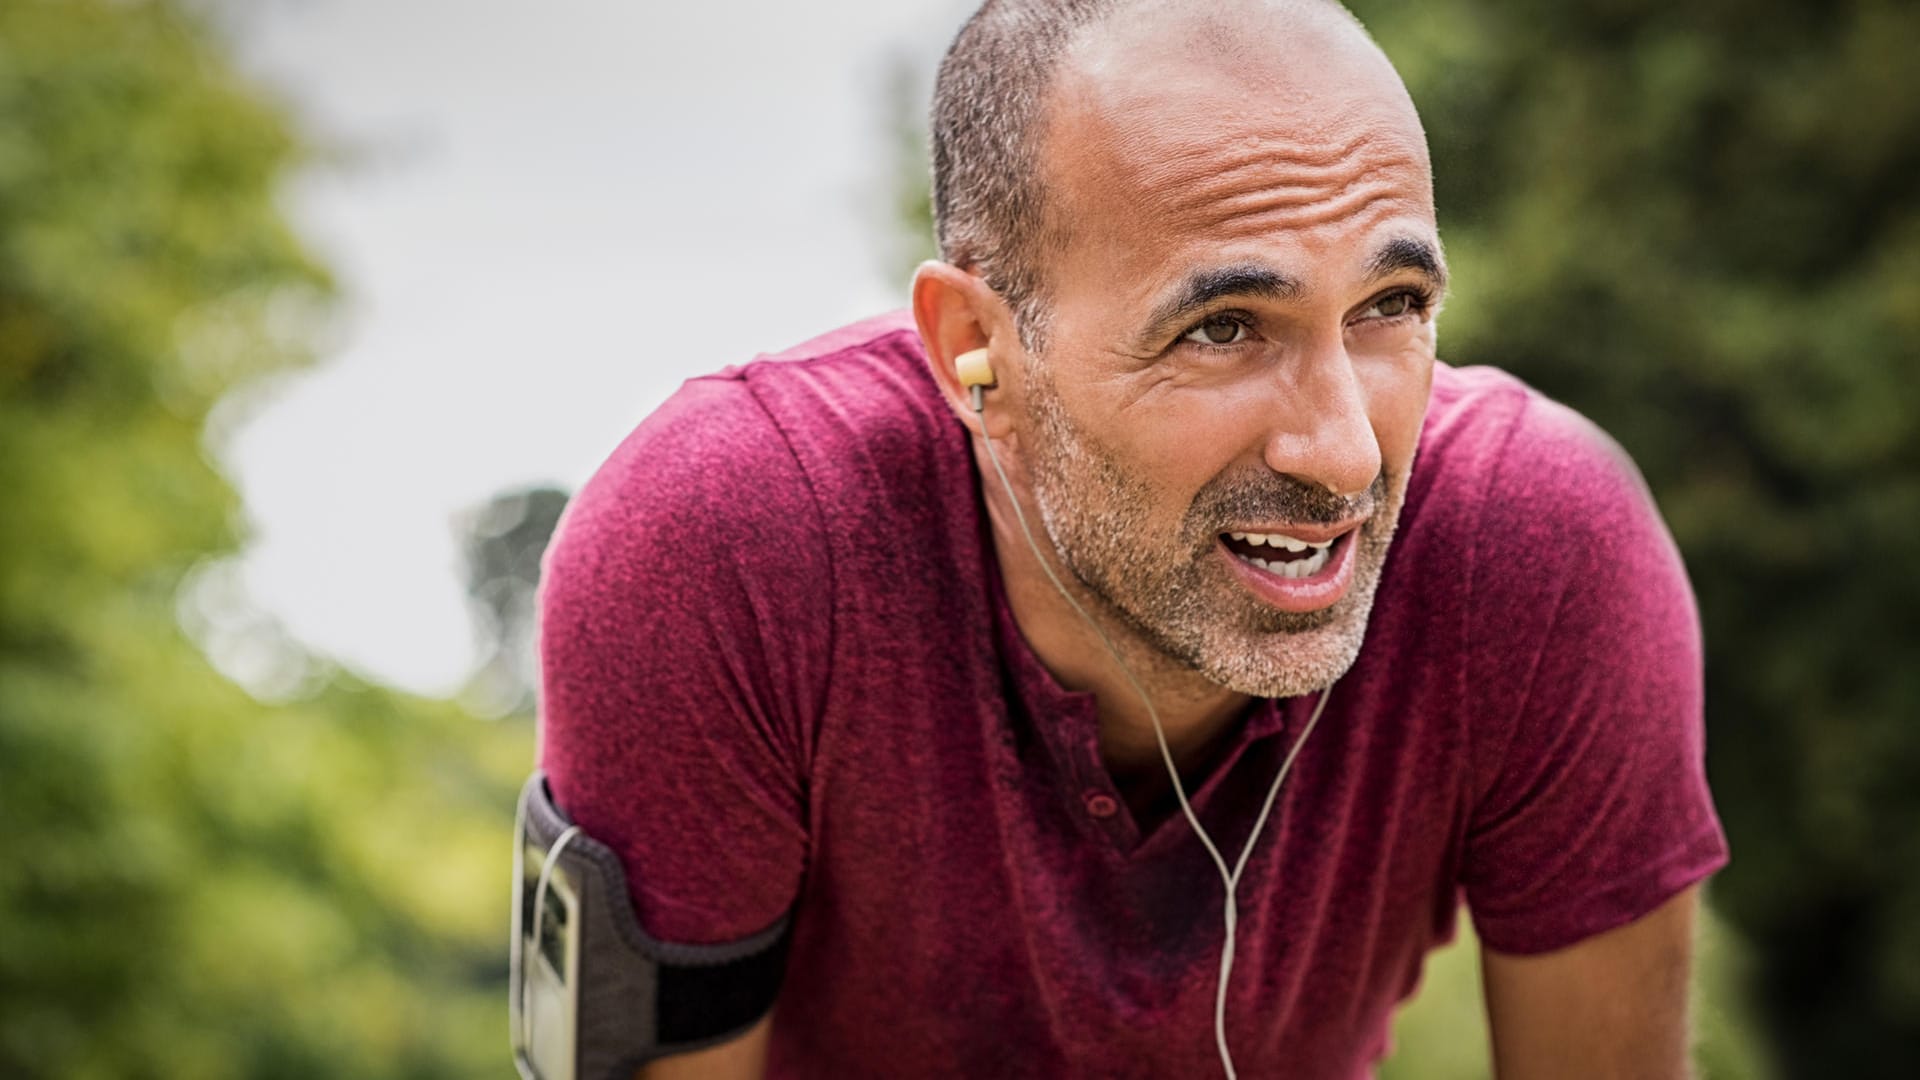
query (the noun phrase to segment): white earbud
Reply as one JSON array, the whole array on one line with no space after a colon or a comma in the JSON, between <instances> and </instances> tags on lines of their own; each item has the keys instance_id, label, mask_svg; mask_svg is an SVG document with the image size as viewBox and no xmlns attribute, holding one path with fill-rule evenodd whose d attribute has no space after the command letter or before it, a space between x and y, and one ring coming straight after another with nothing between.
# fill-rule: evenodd
<instances>
[{"instance_id":1,"label":"white earbud","mask_svg":"<svg viewBox=\"0 0 1920 1080\"><path fill-rule=\"evenodd\" d=\"M988 348L977 348L957 356L954 362L959 383L970 390L972 406L977 414L984 411L984 390L996 384Z\"/></svg>"}]
</instances>

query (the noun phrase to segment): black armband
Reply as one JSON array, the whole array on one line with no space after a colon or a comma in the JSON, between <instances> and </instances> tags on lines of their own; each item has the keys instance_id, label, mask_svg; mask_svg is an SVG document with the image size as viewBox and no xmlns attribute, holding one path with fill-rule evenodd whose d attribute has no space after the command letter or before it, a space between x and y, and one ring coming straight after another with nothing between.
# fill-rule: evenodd
<instances>
[{"instance_id":1,"label":"black armband","mask_svg":"<svg viewBox=\"0 0 1920 1080\"><path fill-rule=\"evenodd\" d=\"M536 772L522 791L515 837L515 887L510 972L510 1016L516 1065L526 1080L626 1080L645 1061L720 1043L745 1031L770 1011L784 974L789 924L787 916L745 940L715 945L683 945L654 940L637 923L621 862L609 848L578 830L554 804L543 775Z\"/></svg>"}]
</instances>

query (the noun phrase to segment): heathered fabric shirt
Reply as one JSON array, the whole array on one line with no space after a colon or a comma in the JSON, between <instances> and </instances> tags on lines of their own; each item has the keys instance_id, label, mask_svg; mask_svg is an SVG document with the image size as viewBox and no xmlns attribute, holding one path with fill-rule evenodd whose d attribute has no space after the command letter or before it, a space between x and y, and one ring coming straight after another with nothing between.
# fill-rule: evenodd
<instances>
[{"instance_id":1,"label":"heathered fabric shirt","mask_svg":"<svg viewBox=\"0 0 1920 1080\"><path fill-rule=\"evenodd\" d=\"M1222 930L1222 883L1182 816L1138 828L1099 758L1094 700L1061 689L1024 642L1005 602L967 437L931 383L912 325L898 314L845 329L788 353L689 383L629 437L573 502L547 560L543 599L544 763L560 806L625 860L641 925L666 941L716 944L752 935L792 912L792 947L771 1038L773 1077L1218 1076L1212 1014ZM1404 512L1358 662L1337 685L1246 869L1228 1016L1230 1042L1242 1075L1345 1079L1372 1075L1395 1005L1416 986L1424 953L1450 937L1462 895L1486 945L1517 954L1556 949L1635 919L1724 863L1725 845L1703 780L1701 666L1695 609L1676 551L1631 463L1593 426L1496 370L1439 367ZM1197 787L1193 805L1225 851L1238 852L1279 763L1314 701L1257 702Z\"/></svg>"}]
</instances>

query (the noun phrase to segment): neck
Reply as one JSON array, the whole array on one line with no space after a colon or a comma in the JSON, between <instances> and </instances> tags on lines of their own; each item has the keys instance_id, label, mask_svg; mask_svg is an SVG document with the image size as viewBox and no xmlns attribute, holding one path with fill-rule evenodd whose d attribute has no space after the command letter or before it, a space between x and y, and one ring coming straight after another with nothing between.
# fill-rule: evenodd
<instances>
[{"instance_id":1,"label":"neck","mask_svg":"<svg viewBox=\"0 0 1920 1080\"><path fill-rule=\"evenodd\" d=\"M1088 617L1096 620L1140 687L1138 692L1091 626L1050 581L1019 526L1008 491L999 483L983 450L976 446L994 544L1013 617L1027 643L1054 678L1069 691L1093 693L1097 704L1100 748L1107 768L1124 787L1132 780L1155 788L1165 780L1165 769L1153 728L1153 718L1140 691L1150 696L1176 766L1185 773L1203 758L1215 739L1252 699L1209 680L1155 648L1069 572L1040 524L1038 509L1029 498L1022 503L1033 541Z\"/></svg>"}]
</instances>

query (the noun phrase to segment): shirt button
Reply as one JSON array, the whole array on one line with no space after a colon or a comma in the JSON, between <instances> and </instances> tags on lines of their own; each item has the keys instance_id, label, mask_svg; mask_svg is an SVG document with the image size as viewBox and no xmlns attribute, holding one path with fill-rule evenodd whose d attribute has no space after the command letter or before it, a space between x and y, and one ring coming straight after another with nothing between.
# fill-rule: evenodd
<instances>
[{"instance_id":1,"label":"shirt button","mask_svg":"<svg viewBox=\"0 0 1920 1080\"><path fill-rule=\"evenodd\" d=\"M1111 817L1118 811L1119 807L1117 801L1107 794L1100 792L1088 792L1085 798L1085 806L1088 813L1093 817L1103 819Z\"/></svg>"}]
</instances>

